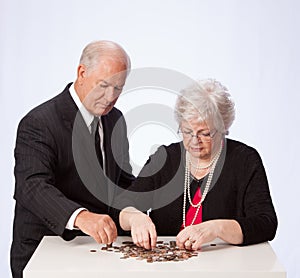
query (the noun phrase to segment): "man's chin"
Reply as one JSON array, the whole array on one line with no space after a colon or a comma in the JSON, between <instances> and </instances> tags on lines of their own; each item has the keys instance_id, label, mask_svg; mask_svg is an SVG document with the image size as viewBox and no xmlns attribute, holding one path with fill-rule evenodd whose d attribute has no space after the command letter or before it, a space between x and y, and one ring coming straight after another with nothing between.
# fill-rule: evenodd
<instances>
[{"instance_id":1,"label":"man's chin","mask_svg":"<svg viewBox=\"0 0 300 278\"><path fill-rule=\"evenodd\" d=\"M106 115L112 110L113 106L110 106L106 108L98 111L96 111L96 115L98 116L102 116Z\"/></svg>"}]
</instances>

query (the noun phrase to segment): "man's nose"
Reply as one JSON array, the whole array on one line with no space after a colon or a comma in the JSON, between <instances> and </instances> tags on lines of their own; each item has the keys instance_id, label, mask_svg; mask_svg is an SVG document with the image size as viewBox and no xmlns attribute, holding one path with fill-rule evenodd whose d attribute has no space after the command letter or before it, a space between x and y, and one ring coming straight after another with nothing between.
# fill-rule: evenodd
<instances>
[{"instance_id":1,"label":"man's nose","mask_svg":"<svg viewBox=\"0 0 300 278\"><path fill-rule=\"evenodd\" d=\"M114 87L111 86L107 88L105 94L105 98L107 102L111 102L115 100L119 95L114 88Z\"/></svg>"}]
</instances>

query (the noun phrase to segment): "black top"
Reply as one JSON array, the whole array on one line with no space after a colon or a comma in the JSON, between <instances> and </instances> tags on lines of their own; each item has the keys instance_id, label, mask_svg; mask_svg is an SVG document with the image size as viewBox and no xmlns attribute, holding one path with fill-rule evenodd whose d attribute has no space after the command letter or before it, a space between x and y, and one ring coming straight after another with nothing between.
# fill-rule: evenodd
<instances>
[{"instance_id":1,"label":"black top","mask_svg":"<svg viewBox=\"0 0 300 278\"><path fill-rule=\"evenodd\" d=\"M260 157L255 149L237 141L226 139L223 150L216 168L211 189L208 193L205 200L202 205L202 217L203 221L215 219L235 219L240 224L244 238L243 245L252 244L272 240L275 235L277 227L277 217L272 202L265 170ZM152 194L145 196L141 194L133 200L127 200L126 205L133 205L142 211L152 208L150 215L156 227L157 234L163 236L174 236L178 234L183 221L183 195L184 185L185 151L181 142L172 144L168 146L161 146L154 155L150 156L146 164L139 175L137 179L131 187L131 191L152 191ZM201 190L205 187L207 176L202 183ZM195 193L197 186L191 188L191 194Z\"/></svg>"}]
</instances>

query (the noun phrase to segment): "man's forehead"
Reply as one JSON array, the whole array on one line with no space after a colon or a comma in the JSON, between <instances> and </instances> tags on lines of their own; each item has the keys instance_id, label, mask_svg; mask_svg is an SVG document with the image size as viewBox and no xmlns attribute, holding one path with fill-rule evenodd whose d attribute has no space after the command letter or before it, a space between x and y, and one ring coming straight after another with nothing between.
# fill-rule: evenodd
<instances>
[{"instance_id":1,"label":"man's forehead","mask_svg":"<svg viewBox=\"0 0 300 278\"><path fill-rule=\"evenodd\" d=\"M114 79L110 79L110 77L107 81L107 79L100 78L97 83L99 84L99 83L109 86L116 86L123 87L125 84L124 80L116 79L118 80Z\"/></svg>"}]
</instances>

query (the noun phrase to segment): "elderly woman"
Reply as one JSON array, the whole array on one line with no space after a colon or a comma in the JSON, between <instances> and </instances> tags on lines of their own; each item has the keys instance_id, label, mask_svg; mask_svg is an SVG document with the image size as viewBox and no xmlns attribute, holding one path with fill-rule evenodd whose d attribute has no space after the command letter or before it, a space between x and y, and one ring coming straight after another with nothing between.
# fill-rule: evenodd
<instances>
[{"instance_id":1,"label":"elderly woman","mask_svg":"<svg viewBox=\"0 0 300 278\"><path fill-rule=\"evenodd\" d=\"M225 138L235 117L234 104L227 90L220 82L210 79L200 81L185 89L176 101L175 115L179 125L179 133L182 137L182 142L160 147L155 154L150 157L130 190L141 193L132 199L120 213L119 218L122 229L130 230L134 243L148 249L156 245L157 235L166 236L177 236L177 247L197 250L205 243L219 238L231 244L245 245L258 243L274 239L277 227L277 220L270 194L266 174L260 157L255 149L237 141ZM152 208L151 214L145 214L146 208Z\"/></svg>"}]
</instances>

